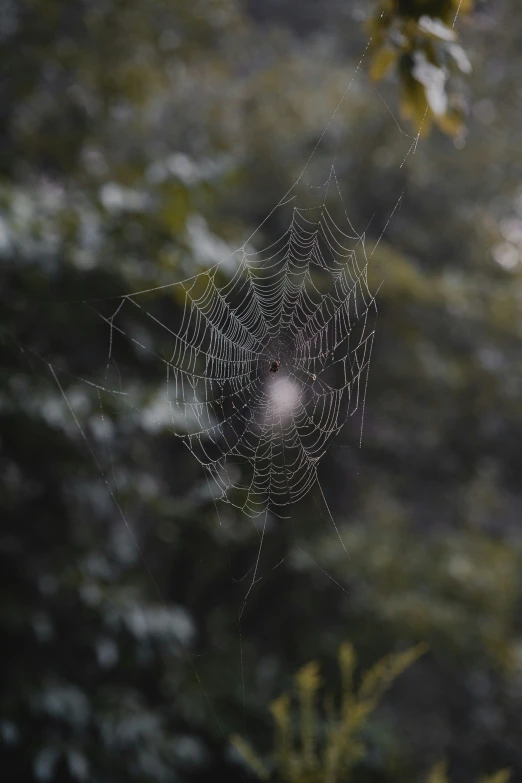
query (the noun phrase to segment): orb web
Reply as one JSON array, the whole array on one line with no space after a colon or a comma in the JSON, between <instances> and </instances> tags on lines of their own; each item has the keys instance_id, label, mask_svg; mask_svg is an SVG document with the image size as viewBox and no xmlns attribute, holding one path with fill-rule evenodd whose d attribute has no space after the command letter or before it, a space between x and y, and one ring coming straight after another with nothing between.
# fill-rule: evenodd
<instances>
[{"instance_id":1,"label":"orb web","mask_svg":"<svg viewBox=\"0 0 522 783\"><path fill-rule=\"evenodd\" d=\"M357 232L347 217L334 167L322 186L306 185L299 180L270 215L281 223L287 218L287 229L266 247L257 249L254 235L226 259L200 273L173 284L122 296L115 313L108 319L112 332L127 333L120 323L126 307L136 307L151 338L144 340L130 335L131 340L160 359L165 379L159 403L173 433L178 436L216 484L218 497L254 517L268 510L284 516L284 509L303 498L316 483L318 466L329 445L349 417L359 414L362 422L377 310L375 296L370 292L364 235ZM167 294L183 302L181 319L173 324L155 312L155 298ZM345 216L341 225L333 216L333 209Z\"/></svg>"}]
</instances>

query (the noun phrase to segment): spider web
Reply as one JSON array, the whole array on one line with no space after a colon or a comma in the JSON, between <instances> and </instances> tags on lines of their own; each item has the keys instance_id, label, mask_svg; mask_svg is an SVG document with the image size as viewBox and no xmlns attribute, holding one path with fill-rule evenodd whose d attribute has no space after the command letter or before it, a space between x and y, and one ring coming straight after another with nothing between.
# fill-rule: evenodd
<instances>
[{"instance_id":1,"label":"spider web","mask_svg":"<svg viewBox=\"0 0 522 783\"><path fill-rule=\"evenodd\" d=\"M288 211L288 230L266 247L257 251L250 239L229 256L207 270L176 283L123 296L112 316L104 317L111 329L110 354L114 333L127 334L120 324L125 308L136 307L146 326L157 332L151 344L164 343L163 353L153 353L161 362L165 375L161 418L167 412L172 432L179 437L217 485L217 496L254 518L269 509L278 515L307 494L317 481L317 468L331 441L350 417L361 413L361 431L377 312L376 301L368 286L368 261L363 234L358 234L347 217L341 227L334 219L329 205L332 197L342 204L342 196L333 165L328 178L320 187L297 182L271 214ZM178 324L165 323L154 311L154 296L168 294L182 302L182 317ZM144 341L130 335L132 341L148 352L153 351Z\"/></svg>"}]
</instances>

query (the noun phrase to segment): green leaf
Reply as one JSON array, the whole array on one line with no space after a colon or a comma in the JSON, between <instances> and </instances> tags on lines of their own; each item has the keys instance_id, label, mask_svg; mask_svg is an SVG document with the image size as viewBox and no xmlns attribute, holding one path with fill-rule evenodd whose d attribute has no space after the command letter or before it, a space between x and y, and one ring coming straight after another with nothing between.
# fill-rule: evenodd
<instances>
[{"instance_id":1,"label":"green leaf","mask_svg":"<svg viewBox=\"0 0 522 783\"><path fill-rule=\"evenodd\" d=\"M446 90L446 84L447 76L446 71L429 61L424 51L419 51L414 53L414 64L412 70L412 75L415 80L423 85L426 100L430 109L435 116L439 116L444 115L447 109L448 101Z\"/></svg>"},{"instance_id":2,"label":"green leaf","mask_svg":"<svg viewBox=\"0 0 522 783\"><path fill-rule=\"evenodd\" d=\"M411 122L416 132L423 136L428 133L432 122L432 114L427 103L425 92L423 86L413 78L411 72L403 70L401 78L402 88L400 106L402 116Z\"/></svg>"},{"instance_id":3,"label":"green leaf","mask_svg":"<svg viewBox=\"0 0 522 783\"><path fill-rule=\"evenodd\" d=\"M455 13L461 14L465 14L469 13L473 10L474 4L474 0L452 0L452 4L455 11Z\"/></svg>"},{"instance_id":4,"label":"green leaf","mask_svg":"<svg viewBox=\"0 0 522 783\"><path fill-rule=\"evenodd\" d=\"M449 136L454 137L458 136L462 131L464 124L462 116L457 112L450 110L444 114L439 116L435 116L435 121L437 125L443 132Z\"/></svg>"},{"instance_id":5,"label":"green leaf","mask_svg":"<svg viewBox=\"0 0 522 783\"><path fill-rule=\"evenodd\" d=\"M444 760L437 763L430 771L427 778L426 783L448 783L447 772L447 764L445 760Z\"/></svg>"},{"instance_id":6,"label":"green leaf","mask_svg":"<svg viewBox=\"0 0 522 783\"><path fill-rule=\"evenodd\" d=\"M512 771L508 768L504 768L490 775L484 776L479 779L478 783L508 783L512 775Z\"/></svg>"},{"instance_id":7,"label":"green leaf","mask_svg":"<svg viewBox=\"0 0 522 783\"><path fill-rule=\"evenodd\" d=\"M472 65L464 49L458 43L454 43L447 46L446 49L449 54L452 58L461 72L466 74L470 74L472 70Z\"/></svg>"},{"instance_id":8,"label":"green leaf","mask_svg":"<svg viewBox=\"0 0 522 783\"><path fill-rule=\"evenodd\" d=\"M382 80L386 75L395 64L397 62L399 54L398 50L388 47L384 47L377 52L372 61L370 72L370 78L375 81Z\"/></svg>"},{"instance_id":9,"label":"green leaf","mask_svg":"<svg viewBox=\"0 0 522 783\"><path fill-rule=\"evenodd\" d=\"M420 17L418 23L418 27L421 32L442 41L452 42L456 40L457 35L454 29L449 27L442 22L442 20L425 15Z\"/></svg>"},{"instance_id":10,"label":"green leaf","mask_svg":"<svg viewBox=\"0 0 522 783\"><path fill-rule=\"evenodd\" d=\"M251 747L241 736L235 734L230 737L230 742L236 750L250 767L260 780L265 780L269 778L269 773L268 771L260 759Z\"/></svg>"}]
</instances>

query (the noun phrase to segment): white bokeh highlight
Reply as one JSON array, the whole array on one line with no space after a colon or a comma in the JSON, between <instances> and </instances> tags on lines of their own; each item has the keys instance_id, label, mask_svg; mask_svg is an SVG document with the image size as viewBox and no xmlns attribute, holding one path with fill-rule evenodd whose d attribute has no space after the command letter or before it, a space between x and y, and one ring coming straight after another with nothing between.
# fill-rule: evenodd
<instances>
[{"instance_id":1,"label":"white bokeh highlight","mask_svg":"<svg viewBox=\"0 0 522 783\"><path fill-rule=\"evenodd\" d=\"M271 404L273 407L273 412L275 417L280 420L285 420L289 418L298 405L300 398L300 391L298 385L287 378L282 377L280 378L276 377L271 380L269 394Z\"/></svg>"}]
</instances>

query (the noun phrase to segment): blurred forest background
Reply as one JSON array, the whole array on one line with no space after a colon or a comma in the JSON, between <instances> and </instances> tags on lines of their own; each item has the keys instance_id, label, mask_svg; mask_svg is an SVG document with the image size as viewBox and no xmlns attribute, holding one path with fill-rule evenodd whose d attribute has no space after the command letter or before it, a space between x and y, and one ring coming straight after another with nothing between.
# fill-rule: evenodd
<instances>
[{"instance_id":1,"label":"blurred forest background","mask_svg":"<svg viewBox=\"0 0 522 783\"><path fill-rule=\"evenodd\" d=\"M387 654L425 642L430 649L398 678L363 728L364 749L350 775L363 783L422 780L435 763L446 758L450 781L470 781L505 766L522 782L522 185L522 6L513 0L463 5L455 26L462 49L452 49L455 4L444 0L375 3L340 0L73 0L3 0L0 4L0 374L0 623L1 633L0 760L2 780L126 782L250 780L255 776L229 743L231 734L242 736L267 760L272 752L271 702L290 688L295 673L307 660L319 660L328 691L336 693L338 646L350 640L362 671ZM238 628L236 606L259 547L255 529L245 517L221 505L220 518L197 463L154 413L164 374L145 352L116 337L109 357L109 328L91 307L111 316L115 302L83 303L173 282L208 266L240 246L294 182L352 76L381 10L381 27L333 124L339 135L336 169L351 220L373 246L402 190L405 194L370 263L370 285L379 291L379 317L368 391L362 449L355 428L347 426L321 463L320 481L349 551L349 560L324 513L310 498L295 511L300 547L283 521L274 519L267 530L261 573ZM432 107L416 151L400 166L422 121L426 96ZM129 397L101 396L90 382L116 388L120 382ZM327 175L333 148L325 146L313 160ZM166 321L181 304L166 294L161 305ZM148 340L129 309L124 329ZM419 39L420 15L444 21L445 29L426 23ZM269 224L261 240L267 245L282 227ZM419 48L406 60L397 51L411 45ZM86 437L74 423L60 384ZM112 490L132 533L106 488Z\"/></svg>"}]
</instances>

